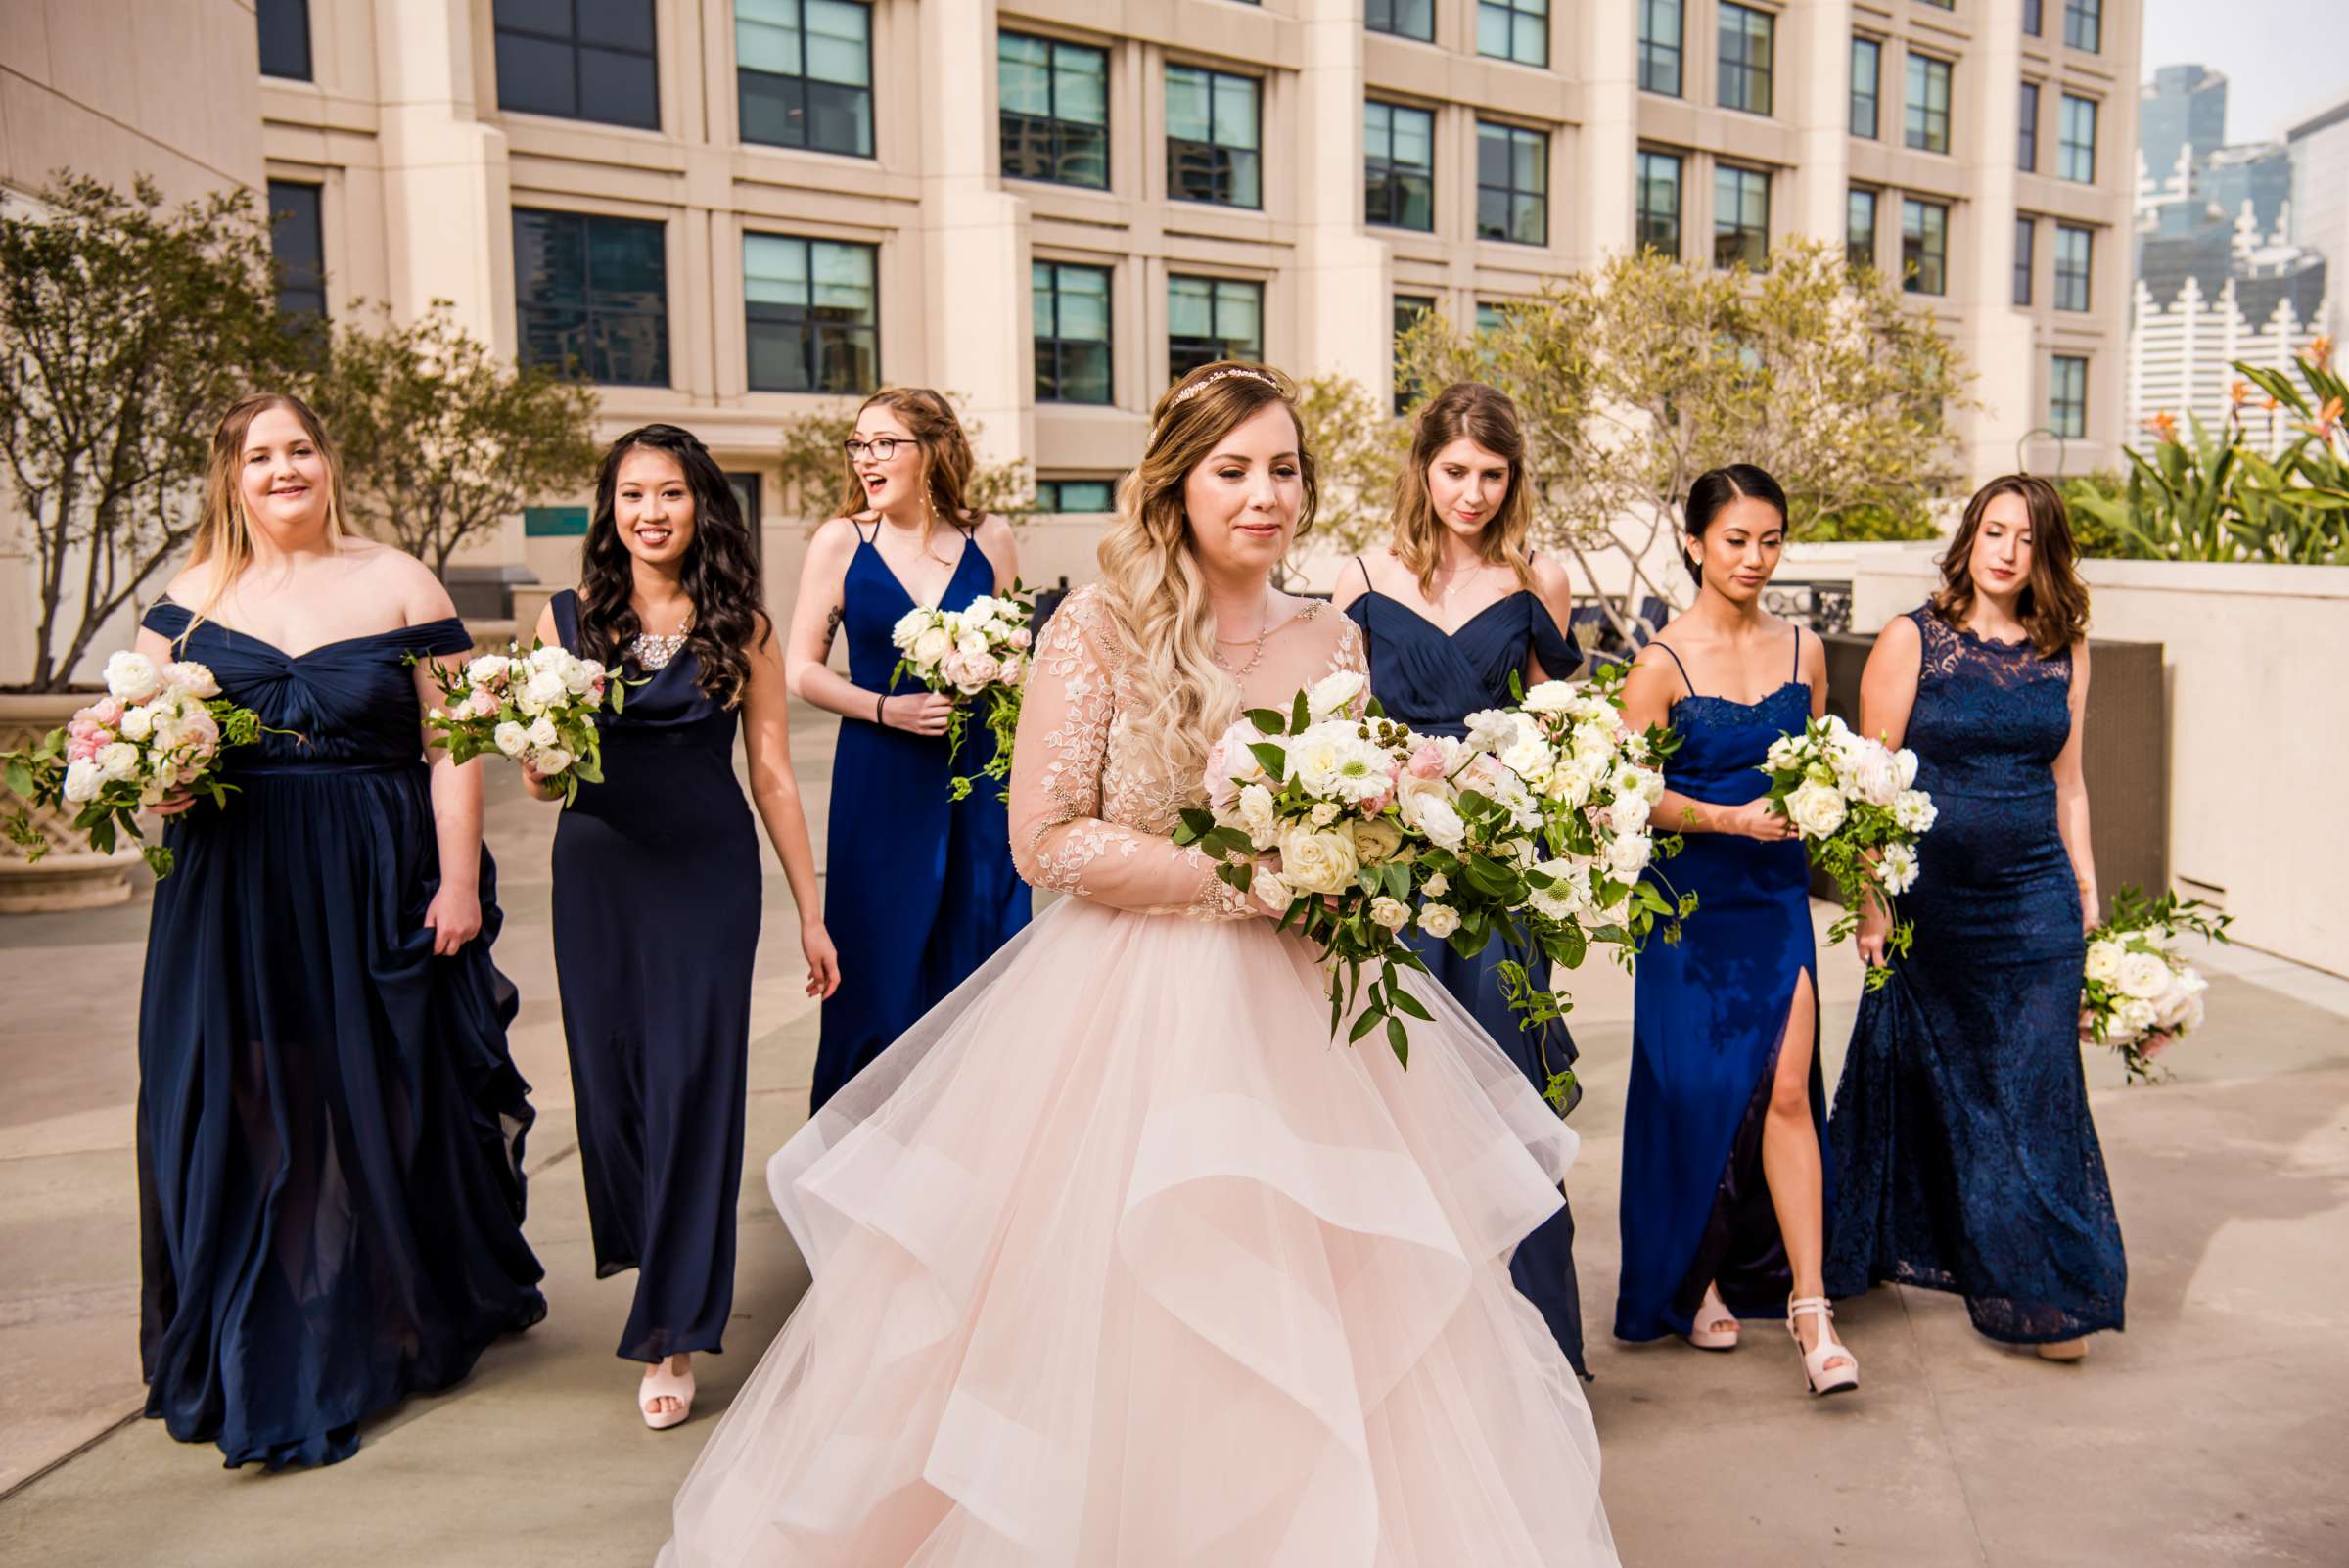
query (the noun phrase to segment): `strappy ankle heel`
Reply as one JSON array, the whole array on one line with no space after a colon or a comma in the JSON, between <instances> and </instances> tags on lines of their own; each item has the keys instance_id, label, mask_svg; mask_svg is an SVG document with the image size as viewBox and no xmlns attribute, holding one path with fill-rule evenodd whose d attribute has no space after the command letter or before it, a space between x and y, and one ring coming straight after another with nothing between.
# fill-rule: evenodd
<instances>
[{"instance_id":1,"label":"strappy ankle heel","mask_svg":"<svg viewBox=\"0 0 2349 1568\"><path fill-rule=\"evenodd\" d=\"M1819 1396L1853 1390L1860 1386L1857 1360L1849 1349L1833 1338L1831 1327L1833 1311L1824 1297L1789 1298L1787 1327L1801 1354L1807 1385L1812 1395ZM1819 1318L1819 1342L1815 1349L1803 1350L1797 1322L1805 1314ZM1840 1356L1844 1364L1833 1366L1827 1363Z\"/></svg>"},{"instance_id":2,"label":"strappy ankle heel","mask_svg":"<svg viewBox=\"0 0 2349 1568\"><path fill-rule=\"evenodd\" d=\"M1686 1338L1691 1347L1710 1352L1727 1352L1735 1349L1739 1341L1739 1324L1720 1296L1717 1287L1709 1284ZM1716 1326L1726 1322L1727 1327Z\"/></svg>"}]
</instances>

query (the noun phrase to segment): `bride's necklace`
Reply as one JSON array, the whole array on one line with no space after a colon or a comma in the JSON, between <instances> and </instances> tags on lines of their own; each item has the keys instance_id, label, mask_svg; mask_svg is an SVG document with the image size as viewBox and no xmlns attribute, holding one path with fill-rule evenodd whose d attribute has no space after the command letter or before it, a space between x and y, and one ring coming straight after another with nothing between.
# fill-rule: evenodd
<instances>
[{"instance_id":1,"label":"bride's necklace","mask_svg":"<svg viewBox=\"0 0 2349 1568\"><path fill-rule=\"evenodd\" d=\"M1218 666L1233 675L1236 682L1243 682L1256 669L1261 662L1271 625L1269 592L1267 588L1259 630L1255 637L1253 654L1245 667L1235 671L1223 658L1219 647L1211 646L1211 657ZM1235 643L1250 640L1245 638L1227 639L1218 637L1215 641L1219 644L1226 642Z\"/></svg>"},{"instance_id":2,"label":"bride's necklace","mask_svg":"<svg viewBox=\"0 0 2349 1568\"><path fill-rule=\"evenodd\" d=\"M649 672L659 670L671 662L687 641L694 624L694 616L690 609L676 632L661 635L639 632L630 646L630 656L639 668Z\"/></svg>"}]
</instances>

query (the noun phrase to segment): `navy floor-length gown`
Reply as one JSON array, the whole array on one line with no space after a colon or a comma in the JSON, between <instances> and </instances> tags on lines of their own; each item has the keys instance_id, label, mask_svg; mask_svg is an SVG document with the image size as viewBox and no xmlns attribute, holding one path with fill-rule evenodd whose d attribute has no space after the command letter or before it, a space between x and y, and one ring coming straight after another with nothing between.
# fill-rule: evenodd
<instances>
[{"instance_id":1,"label":"navy floor-length gown","mask_svg":"<svg viewBox=\"0 0 2349 1568\"><path fill-rule=\"evenodd\" d=\"M823 1004L811 1102L817 1108L1030 921L1032 899L1010 857L1006 807L990 781L981 780L960 803L948 799L952 776L974 776L994 751L990 732L974 718L950 764L947 742L851 716L841 723L834 764L827 835L825 920L839 952L842 985ZM890 636L897 622L917 606L874 544L878 524L862 529L845 576L843 616L852 683L864 691L899 694L923 689L911 676L892 685L899 655ZM936 607L955 611L993 589L993 568L968 531L957 564Z\"/></svg>"},{"instance_id":2,"label":"navy floor-length gown","mask_svg":"<svg viewBox=\"0 0 2349 1568\"><path fill-rule=\"evenodd\" d=\"M1791 1286L1791 1271L1761 1164L1762 1128L1800 980L1809 973L1816 1024L1816 947L1809 903L1807 856L1798 840L1767 842L1729 834L1689 833L1681 853L1650 871L1652 881L1699 899L1678 944L1650 943L1636 961L1633 1062L1627 1099L1620 1214L1622 1257L1615 1333L1629 1342L1688 1333L1710 1282L1737 1317L1780 1317ZM1760 765L1772 741L1804 728L1811 713L1811 687L1801 679L1798 632L1788 681L1754 704L1702 694L1681 696L1671 711L1681 745L1666 762L1667 789L1705 804L1739 805L1763 796L1770 784ZM1808 1084L1815 1128L1825 1120L1822 1079L1815 1047ZM1660 810L1656 831L1674 831Z\"/></svg>"},{"instance_id":3,"label":"navy floor-length gown","mask_svg":"<svg viewBox=\"0 0 2349 1568\"><path fill-rule=\"evenodd\" d=\"M2070 651L2042 659L2030 645L1983 641L1921 608L1911 614L1922 638L1922 667L1905 744L1918 755L1917 786L1932 794L1939 816L1918 846L1919 877L1899 907L1914 924L1914 945L1885 987L1864 998L1837 1091L1829 1134L1839 1174L1824 1284L1832 1296L1854 1295L1884 1279L1962 1294L1977 1330L2006 1343L2046 1343L2123 1326L2127 1262L2088 1099L2076 1031L2085 958L2079 885L2059 832L2052 763L2070 736Z\"/></svg>"},{"instance_id":4,"label":"navy floor-length gown","mask_svg":"<svg viewBox=\"0 0 2349 1568\"><path fill-rule=\"evenodd\" d=\"M1371 588L1348 604L1346 613L1364 632L1372 692L1390 716L1424 734L1464 736L1467 714L1512 703L1508 677L1526 670L1529 651L1552 678L1564 678L1580 667L1581 651L1532 591L1521 589L1479 612L1450 635L1426 618ZM1508 949L1497 937L1475 958L1464 958L1449 944L1414 934L1410 943L1441 983L1518 1063L1538 1089L1546 1089L1550 1075L1576 1061L1576 1046L1562 1020L1529 1032L1508 1005L1498 969ZM1572 1256L1574 1222L1570 1206L1563 1206L1519 1244L1510 1268L1517 1288L1539 1309L1577 1372L1587 1375L1579 1291ZM1547 988L1551 966L1539 954L1517 953L1533 986Z\"/></svg>"},{"instance_id":5,"label":"navy floor-length gown","mask_svg":"<svg viewBox=\"0 0 2349 1568\"><path fill-rule=\"evenodd\" d=\"M223 807L200 803L165 830L177 867L155 888L139 1026L138 1165L142 1215L142 1360L151 1414L182 1441L216 1441L230 1464L330 1464L356 1452L358 1421L414 1392L459 1382L492 1339L543 1317L539 1266L523 1236L523 1140L533 1115L505 1039L517 998L489 956L501 923L489 854L480 856L481 934L454 956L436 957L424 916L438 884L438 847L409 654L463 655L472 643L456 618L333 642L293 658L263 641L162 601L143 621L213 671L225 695L282 731L224 755L222 776L238 788Z\"/></svg>"},{"instance_id":6,"label":"navy floor-length gown","mask_svg":"<svg viewBox=\"0 0 2349 1568\"><path fill-rule=\"evenodd\" d=\"M553 848L553 937L598 1277L636 1268L637 1292L616 1354L648 1362L675 1354L719 1351L732 1298L746 1100L751 984L760 924L762 884L756 827L732 763L739 714L698 689L699 660L684 648L657 672L624 667L631 685L622 711L599 719L603 782L584 784L562 813ZM577 596L567 589L551 601L562 645L580 650Z\"/></svg>"}]
</instances>

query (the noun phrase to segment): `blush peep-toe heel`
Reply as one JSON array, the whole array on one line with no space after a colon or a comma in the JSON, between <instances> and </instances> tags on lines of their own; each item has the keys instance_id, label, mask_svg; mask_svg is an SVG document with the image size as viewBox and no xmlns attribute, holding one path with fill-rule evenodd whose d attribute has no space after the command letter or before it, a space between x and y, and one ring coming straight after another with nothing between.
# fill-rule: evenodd
<instances>
[{"instance_id":1,"label":"blush peep-toe heel","mask_svg":"<svg viewBox=\"0 0 2349 1568\"><path fill-rule=\"evenodd\" d=\"M1857 1360L1848 1348L1834 1338L1831 1329L1832 1310L1824 1297L1799 1297L1788 1300L1787 1327L1800 1352L1808 1390L1817 1397L1854 1390L1860 1385ZM1819 1318L1819 1344L1814 1349L1803 1349L1797 1320L1805 1314ZM1841 1365L1828 1364L1840 1359Z\"/></svg>"},{"instance_id":2,"label":"blush peep-toe heel","mask_svg":"<svg viewBox=\"0 0 2349 1568\"><path fill-rule=\"evenodd\" d=\"M1702 1302L1685 1338L1692 1347L1709 1352L1726 1352L1735 1349L1739 1341L1739 1321L1727 1308L1714 1285L1708 1285Z\"/></svg>"},{"instance_id":3,"label":"blush peep-toe heel","mask_svg":"<svg viewBox=\"0 0 2349 1568\"><path fill-rule=\"evenodd\" d=\"M677 1426L689 1418L696 1390L695 1381L690 1367L683 1373L670 1373L667 1358L651 1368L640 1380L639 1408L646 1425L653 1430L665 1430ZM677 1407L666 1413L656 1411L655 1405L664 1398L675 1400Z\"/></svg>"}]
</instances>

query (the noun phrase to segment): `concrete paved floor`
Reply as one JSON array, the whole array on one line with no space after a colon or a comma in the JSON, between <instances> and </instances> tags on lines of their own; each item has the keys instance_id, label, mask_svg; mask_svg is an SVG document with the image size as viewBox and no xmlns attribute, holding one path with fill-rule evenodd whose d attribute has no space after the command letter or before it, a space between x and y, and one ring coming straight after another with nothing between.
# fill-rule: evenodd
<instances>
[{"instance_id":1,"label":"concrete paved floor","mask_svg":"<svg viewBox=\"0 0 2349 1568\"><path fill-rule=\"evenodd\" d=\"M1956 1298L1886 1288L1844 1308L1841 1322L1866 1375L1860 1396L1822 1404L1804 1396L1794 1352L1763 1324L1733 1357L1609 1341L1629 983L1611 969L1582 975L1574 1025L1585 1048L1584 1156L1573 1176L1608 1504L1625 1561L1636 1567L2203 1568L2220 1563L2349 1565L2349 1360L2340 1351L2349 1265L2349 984L2249 952L2213 953L2210 1029L2178 1054L2179 1080L2161 1088L2124 1087L2108 1061L2092 1062L2095 1101L2131 1255L2130 1332L2100 1339L2085 1365L2054 1366L1979 1340ZM525 996L513 1043L542 1113L530 1145L531 1238L547 1268L548 1321L491 1351L468 1385L370 1422L356 1459L321 1472L225 1474L212 1448L178 1445L136 1411L136 1215L129 1151L135 1080L125 1023L90 1030L84 997L136 981L145 907L0 922L0 995L8 1008L0 1134L0 1561L95 1568L644 1565L665 1537L668 1502L716 1414L806 1287L806 1270L764 1197L759 1167L802 1118L815 1040L786 891L772 865L756 1009L734 1351L701 1362L701 1407L686 1428L655 1435L634 1416L631 1369L611 1358L633 1277L593 1278L546 927L546 847L556 818L498 779L488 820L509 919L497 955ZM1857 992L1847 951L1822 963L1828 1073L1838 1065ZM795 736L820 842L830 725L809 718Z\"/></svg>"}]
</instances>

